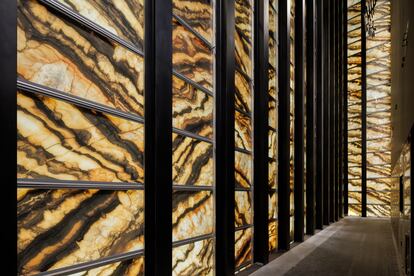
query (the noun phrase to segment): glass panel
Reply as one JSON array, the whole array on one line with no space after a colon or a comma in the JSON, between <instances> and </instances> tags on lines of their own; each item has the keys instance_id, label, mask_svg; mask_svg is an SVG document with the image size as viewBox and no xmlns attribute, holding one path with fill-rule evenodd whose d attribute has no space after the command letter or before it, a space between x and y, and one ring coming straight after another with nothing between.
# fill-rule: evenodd
<instances>
[{"instance_id":1,"label":"glass panel","mask_svg":"<svg viewBox=\"0 0 414 276\"><path fill-rule=\"evenodd\" d=\"M213 90L213 63L214 57L212 52L207 45L191 32L181 25L174 19L173 22L173 31L172 38L173 54L172 61L174 70L204 87L210 90Z\"/></svg>"},{"instance_id":2,"label":"glass panel","mask_svg":"<svg viewBox=\"0 0 414 276\"><path fill-rule=\"evenodd\" d=\"M214 101L213 97L197 89L188 83L176 77L173 77L173 126L177 128L185 130L211 139L213 138L213 111Z\"/></svg>"},{"instance_id":3,"label":"glass panel","mask_svg":"<svg viewBox=\"0 0 414 276\"><path fill-rule=\"evenodd\" d=\"M59 189L55 190L25 189L19 188L17 202L18 234L18 241L17 245L19 264L18 268L19 274L32 274L60 268L132 251L144 248L144 192L139 190L123 191L87 190Z\"/></svg>"},{"instance_id":4,"label":"glass panel","mask_svg":"<svg viewBox=\"0 0 414 276\"><path fill-rule=\"evenodd\" d=\"M179 135L173 133L173 139L172 146L173 152L172 156L173 168L173 182L177 185L212 186L214 181L213 148L212 144L191 138Z\"/></svg>"},{"instance_id":5,"label":"glass panel","mask_svg":"<svg viewBox=\"0 0 414 276\"><path fill-rule=\"evenodd\" d=\"M241 191L236 191L235 194L235 227L239 227L247 225L252 224L252 196L251 192Z\"/></svg>"},{"instance_id":6,"label":"glass panel","mask_svg":"<svg viewBox=\"0 0 414 276\"><path fill-rule=\"evenodd\" d=\"M236 147L250 151L252 151L252 123L250 117L240 112L236 111L235 114L235 145Z\"/></svg>"},{"instance_id":7,"label":"glass panel","mask_svg":"<svg viewBox=\"0 0 414 276\"><path fill-rule=\"evenodd\" d=\"M172 275L214 275L214 239L206 239L173 248Z\"/></svg>"},{"instance_id":8,"label":"glass panel","mask_svg":"<svg viewBox=\"0 0 414 276\"><path fill-rule=\"evenodd\" d=\"M57 0L67 7L74 10L86 18L106 29L108 31L124 39L133 43L137 47L142 50L144 47L144 0L117 0L110 4L103 0L86 1L80 0Z\"/></svg>"},{"instance_id":9,"label":"glass panel","mask_svg":"<svg viewBox=\"0 0 414 276\"><path fill-rule=\"evenodd\" d=\"M17 45L18 49L17 64L17 73L20 78L89 100L111 107L144 116L144 61L142 57L109 40L103 39L92 32L75 24L69 19L56 13L51 9L47 9L36 1L19 1L18 11Z\"/></svg>"},{"instance_id":10,"label":"glass panel","mask_svg":"<svg viewBox=\"0 0 414 276\"><path fill-rule=\"evenodd\" d=\"M134 182L143 183L144 179L143 157L144 145L144 126L140 123L135 122L83 108L55 99L23 92L17 92L17 99L18 108L17 115L18 144L17 148L18 178L53 179L76 181L122 182Z\"/></svg>"},{"instance_id":11,"label":"glass panel","mask_svg":"<svg viewBox=\"0 0 414 276\"><path fill-rule=\"evenodd\" d=\"M206 39L211 43L212 43L214 39L213 37L214 33L213 28L213 6L211 0L194 0L190 1L184 0L173 0L173 13L181 18L192 28Z\"/></svg>"},{"instance_id":12,"label":"glass panel","mask_svg":"<svg viewBox=\"0 0 414 276\"><path fill-rule=\"evenodd\" d=\"M241 230L235 232L235 266L236 268L244 264L252 261L252 228L249 228Z\"/></svg>"},{"instance_id":13,"label":"glass panel","mask_svg":"<svg viewBox=\"0 0 414 276\"><path fill-rule=\"evenodd\" d=\"M252 180L252 157L248 154L236 151L235 154L235 171L236 187L241 187L248 188L251 186Z\"/></svg>"},{"instance_id":14,"label":"glass panel","mask_svg":"<svg viewBox=\"0 0 414 276\"><path fill-rule=\"evenodd\" d=\"M173 230L173 241L177 241L212 233L214 228L214 221L213 196L211 191L173 191L173 204L172 208L173 212L172 216Z\"/></svg>"}]
</instances>

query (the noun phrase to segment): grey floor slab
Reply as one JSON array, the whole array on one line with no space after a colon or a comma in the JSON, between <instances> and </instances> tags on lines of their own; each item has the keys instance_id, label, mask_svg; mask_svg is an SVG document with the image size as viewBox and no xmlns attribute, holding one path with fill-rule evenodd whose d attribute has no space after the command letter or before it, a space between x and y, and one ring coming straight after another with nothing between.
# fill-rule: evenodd
<instances>
[{"instance_id":1,"label":"grey floor slab","mask_svg":"<svg viewBox=\"0 0 414 276\"><path fill-rule=\"evenodd\" d=\"M252 274L253 276L270 275L279 275L296 276L305 275L309 276L316 275L320 276L329 275L361 275L368 276L372 275L379 276L399 276L397 257L392 236L390 221L389 219L366 218L355 218L347 217L339 222L335 223L305 241Z\"/></svg>"}]
</instances>

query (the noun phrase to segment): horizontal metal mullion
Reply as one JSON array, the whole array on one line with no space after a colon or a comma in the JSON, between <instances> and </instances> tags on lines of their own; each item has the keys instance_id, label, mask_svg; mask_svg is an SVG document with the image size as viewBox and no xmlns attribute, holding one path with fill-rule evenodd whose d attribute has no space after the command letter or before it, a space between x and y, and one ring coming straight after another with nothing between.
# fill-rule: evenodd
<instances>
[{"instance_id":1,"label":"horizontal metal mullion","mask_svg":"<svg viewBox=\"0 0 414 276\"><path fill-rule=\"evenodd\" d=\"M366 75L367 77L370 76L384 72L389 72L391 71L387 68L388 69L385 69L373 72Z\"/></svg>"},{"instance_id":2,"label":"horizontal metal mullion","mask_svg":"<svg viewBox=\"0 0 414 276\"><path fill-rule=\"evenodd\" d=\"M381 86L387 85L387 82L384 82L379 84L373 85L367 85L367 90L368 90ZM387 96L383 97L376 99L375 100L381 99L389 97L392 97L390 96ZM369 100L366 102L374 101L372 100L373 99Z\"/></svg>"},{"instance_id":3,"label":"horizontal metal mullion","mask_svg":"<svg viewBox=\"0 0 414 276\"><path fill-rule=\"evenodd\" d=\"M212 234L208 234L195 237L182 240L178 241L174 241L172 246L174 247L178 247L184 245L197 242L197 241L201 241L203 240L215 238L214 233L210 233Z\"/></svg>"},{"instance_id":4,"label":"horizontal metal mullion","mask_svg":"<svg viewBox=\"0 0 414 276\"><path fill-rule=\"evenodd\" d=\"M215 97L214 96L213 92L212 92L206 88L194 81L178 72L177 73L174 69L173 71L173 75L188 83L193 86L197 89L213 97Z\"/></svg>"},{"instance_id":5,"label":"horizontal metal mullion","mask_svg":"<svg viewBox=\"0 0 414 276\"><path fill-rule=\"evenodd\" d=\"M22 179L18 177L17 182L17 188L26 188L49 189L89 189L112 190L144 190L144 183L135 183L113 182L99 182L77 181L53 180Z\"/></svg>"},{"instance_id":6,"label":"horizontal metal mullion","mask_svg":"<svg viewBox=\"0 0 414 276\"><path fill-rule=\"evenodd\" d=\"M60 3L54 0L39 0L47 6L67 16L73 20L81 24L91 30L113 41L114 41L128 49L141 56L145 56L142 50L138 48L133 44L129 42L110 32L104 28L83 16Z\"/></svg>"},{"instance_id":7,"label":"horizontal metal mullion","mask_svg":"<svg viewBox=\"0 0 414 276\"><path fill-rule=\"evenodd\" d=\"M248 192L252 191L252 187L235 187L235 191L243 191Z\"/></svg>"},{"instance_id":8,"label":"horizontal metal mullion","mask_svg":"<svg viewBox=\"0 0 414 276\"><path fill-rule=\"evenodd\" d=\"M192 28L184 19L177 15L173 13L173 17L183 26L189 31L193 34L205 44L210 50L214 49L214 46L197 31Z\"/></svg>"},{"instance_id":9,"label":"horizontal metal mullion","mask_svg":"<svg viewBox=\"0 0 414 276\"><path fill-rule=\"evenodd\" d=\"M173 127L172 130L175 133L184 136L192 138L198 140L208 143L212 144L214 142L211 139L201 136L185 130L180 129Z\"/></svg>"},{"instance_id":10,"label":"horizontal metal mullion","mask_svg":"<svg viewBox=\"0 0 414 276\"><path fill-rule=\"evenodd\" d=\"M214 190L214 186L203 186L185 185L180 185L174 184L173 187L173 191L212 191Z\"/></svg>"},{"instance_id":11,"label":"horizontal metal mullion","mask_svg":"<svg viewBox=\"0 0 414 276\"><path fill-rule=\"evenodd\" d=\"M248 150L237 147L235 147L235 151L236 151L247 154L252 155L252 152Z\"/></svg>"},{"instance_id":12,"label":"horizontal metal mullion","mask_svg":"<svg viewBox=\"0 0 414 276\"><path fill-rule=\"evenodd\" d=\"M274 127L270 126L268 126L269 130L270 130L277 133L277 131Z\"/></svg>"},{"instance_id":13,"label":"horizontal metal mullion","mask_svg":"<svg viewBox=\"0 0 414 276\"><path fill-rule=\"evenodd\" d=\"M70 275L75 273L84 271L114 263L132 259L142 256L144 256L144 250L138 250L113 256L107 257L102 258L95 261L92 261L79 264L58 269L50 271L42 272L35 275L40 276L57 276Z\"/></svg>"},{"instance_id":14,"label":"horizontal metal mullion","mask_svg":"<svg viewBox=\"0 0 414 276\"><path fill-rule=\"evenodd\" d=\"M144 118L140 116L130 113L118 110L114 108L105 106L101 104L88 100L51 88L18 78L17 81L17 89L42 95L55 98L84 108L91 109L126 119L141 123L144 123Z\"/></svg>"},{"instance_id":15,"label":"horizontal metal mullion","mask_svg":"<svg viewBox=\"0 0 414 276\"><path fill-rule=\"evenodd\" d=\"M249 260L245 262L238 266L235 270L237 271L246 267L253 264L253 261L251 260Z\"/></svg>"},{"instance_id":16,"label":"horizontal metal mullion","mask_svg":"<svg viewBox=\"0 0 414 276\"><path fill-rule=\"evenodd\" d=\"M235 65L235 70L246 78L248 82L252 85L253 85L253 81L251 77L246 74L240 67L237 66L239 65Z\"/></svg>"},{"instance_id":17,"label":"horizontal metal mullion","mask_svg":"<svg viewBox=\"0 0 414 276\"><path fill-rule=\"evenodd\" d=\"M246 225L235 227L235 232L246 229L254 227L253 226L253 224L248 224Z\"/></svg>"},{"instance_id":18,"label":"horizontal metal mullion","mask_svg":"<svg viewBox=\"0 0 414 276\"><path fill-rule=\"evenodd\" d=\"M366 49L366 52L368 52L374 49L389 43L391 43L391 41L387 41L383 43L382 43Z\"/></svg>"},{"instance_id":19,"label":"horizontal metal mullion","mask_svg":"<svg viewBox=\"0 0 414 276\"><path fill-rule=\"evenodd\" d=\"M235 107L235 111L236 111L250 118L251 120L251 113L245 111L237 107Z\"/></svg>"}]
</instances>

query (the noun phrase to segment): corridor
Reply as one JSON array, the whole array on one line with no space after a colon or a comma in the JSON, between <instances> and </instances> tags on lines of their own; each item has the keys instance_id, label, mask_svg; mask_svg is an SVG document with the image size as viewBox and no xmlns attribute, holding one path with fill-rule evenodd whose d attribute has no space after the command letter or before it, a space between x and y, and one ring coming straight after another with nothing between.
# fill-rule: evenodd
<instances>
[{"instance_id":1,"label":"corridor","mask_svg":"<svg viewBox=\"0 0 414 276\"><path fill-rule=\"evenodd\" d=\"M270 275L284 275L288 276L311 275L362 275L366 276L373 275L377 276L388 275L399 275L397 257L392 234L391 224L389 219L348 217L326 228L260 269L253 276Z\"/></svg>"}]
</instances>

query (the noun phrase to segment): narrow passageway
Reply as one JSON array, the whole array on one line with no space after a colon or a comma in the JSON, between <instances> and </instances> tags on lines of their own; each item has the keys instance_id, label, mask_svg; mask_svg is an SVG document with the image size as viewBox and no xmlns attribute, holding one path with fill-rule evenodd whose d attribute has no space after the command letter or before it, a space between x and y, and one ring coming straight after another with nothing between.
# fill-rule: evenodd
<instances>
[{"instance_id":1,"label":"narrow passageway","mask_svg":"<svg viewBox=\"0 0 414 276\"><path fill-rule=\"evenodd\" d=\"M397 257L393 240L390 219L366 218L354 218L348 217L332 225L312 237L254 273L255 276L268 275L285 275L289 276L308 275L316 275L320 276L329 275L362 275L366 276L373 275L377 276L386 275L399 275Z\"/></svg>"}]
</instances>

